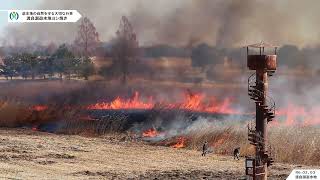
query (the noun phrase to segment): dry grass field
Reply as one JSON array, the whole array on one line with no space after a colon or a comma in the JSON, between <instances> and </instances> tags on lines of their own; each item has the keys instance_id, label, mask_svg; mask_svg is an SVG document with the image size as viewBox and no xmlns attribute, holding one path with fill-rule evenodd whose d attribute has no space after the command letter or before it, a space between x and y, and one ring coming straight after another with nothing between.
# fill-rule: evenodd
<instances>
[{"instance_id":1,"label":"dry grass field","mask_svg":"<svg viewBox=\"0 0 320 180\"><path fill-rule=\"evenodd\" d=\"M277 162L299 164L314 165L320 167L320 128L318 127L304 127L294 126L290 127L281 125L283 126L273 127L269 128L269 138L268 142L271 147L269 150L272 154L272 156ZM215 126L203 128L199 131L191 132L187 135L188 139L187 144L188 148L193 149L199 149L205 140L209 142L212 147L214 148L216 153L224 155L225 154L232 154L234 148L241 147L240 149L242 156L248 156L254 154L255 150L253 146L248 143L248 137L245 125L243 126L236 125L227 127Z\"/></svg>"},{"instance_id":2,"label":"dry grass field","mask_svg":"<svg viewBox=\"0 0 320 180\"><path fill-rule=\"evenodd\" d=\"M0 92L0 125L3 129L0 129L0 179L241 179L244 175L244 156L253 154L254 149L248 144L246 122L239 123L225 119L228 124L199 124L195 126L188 126L187 131L174 135L186 138L185 148L179 149L172 148L168 143L171 139L149 143L140 139L133 141L126 135L115 131L110 134L96 134L94 129L87 129L79 128L78 133L71 133L69 129L53 134L31 130L32 125L58 120L69 121L78 123L81 114L78 108L71 109L62 108L65 104L78 105L94 102L100 99L112 99L115 95L133 93L130 87L121 89L118 84L100 82L90 83L74 81L13 81L3 83ZM311 166L320 167L320 132L318 127L273 126L269 130L269 142L272 146L276 163L271 167L270 174L271 179L284 179L296 167L304 167ZM147 94L159 94L171 90L172 86L184 89L192 87L205 90L214 88L223 91L237 91L242 89L236 84L204 84L200 87L194 87L190 84L182 83L165 82L156 84L144 80L140 80L144 85L135 85L132 89L143 91ZM200 150L204 141L208 141L214 152L202 158ZM50 108L45 111L35 113L29 109L34 105L50 103ZM241 147L241 161L233 161L232 152L235 147ZM19 129L15 127L29 127L26 129ZM2 127L9 127L13 129L6 129Z\"/></svg>"},{"instance_id":3,"label":"dry grass field","mask_svg":"<svg viewBox=\"0 0 320 180\"><path fill-rule=\"evenodd\" d=\"M158 146L152 146L142 142L138 142L126 141L126 136L122 135L107 135L99 137L90 137L74 135L61 135L45 133L22 129L0 129L0 136L1 140L0 145L0 179L108 179L238 179L243 177L244 173L244 157L238 161L233 159L232 155L224 155L210 154L203 158L200 151L183 149L175 149L170 147ZM270 177L273 179L283 179L297 166L277 163L271 168Z\"/></svg>"}]
</instances>

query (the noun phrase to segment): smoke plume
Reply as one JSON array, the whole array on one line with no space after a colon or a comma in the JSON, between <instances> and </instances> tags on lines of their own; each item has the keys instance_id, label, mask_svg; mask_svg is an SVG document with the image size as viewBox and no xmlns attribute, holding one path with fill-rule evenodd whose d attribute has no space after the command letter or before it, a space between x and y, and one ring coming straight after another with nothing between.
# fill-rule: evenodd
<instances>
[{"instance_id":1,"label":"smoke plume","mask_svg":"<svg viewBox=\"0 0 320 180\"><path fill-rule=\"evenodd\" d=\"M175 1L167 0L160 1L138 0L125 1L127 0L110 1L99 0L91 1L81 0L77 1L67 0L59 0L55 1L45 1L36 9L76 9L84 16L89 17L96 26L102 40L107 41L111 39L115 33L122 15L126 15L132 23L137 33L141 44L146 45L162 44L183 45L191 45L201 42L205 42L222 47L235 46L241 46L263 40L279 45L286 44L294 44L300 47L307 46L311 46L319 43L320 35L320 30L317 18L320 15L318 9L320 2L316 0L302 1L296 0L272 1L252 0L233 1L229 0L217 0L213 1L209 0L179 0ZM77 24L67 23L40 23L36 24L17 24L9 25L6 29L4 44L26 44L36 42L47 43L53 41L60 42L72 42L77 28Z\"/></svg>"}]
</instances>

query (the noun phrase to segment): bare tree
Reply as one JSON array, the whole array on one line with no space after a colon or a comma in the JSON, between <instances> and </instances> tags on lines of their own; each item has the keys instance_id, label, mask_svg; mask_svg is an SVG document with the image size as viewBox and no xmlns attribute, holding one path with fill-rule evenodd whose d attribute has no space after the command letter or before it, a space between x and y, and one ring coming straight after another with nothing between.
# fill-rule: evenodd
<instances>
[{"instance_id":1,"label":"bare tree","mask_svg":"<svg viewBox=\"0 0 320 180\"><path fill-rule=\"evenodd\" d=\"M124 85L127 81L127 78L129 74L129 66L134 63L137 62L139 54L139 44L137 40L136 35L131 24L128 19L124 16L121 19L118 31L116 33L116 37L113 43L112 50L113 64L113 68L117 70L117 71L121 73L121 80Z\"/></svg>"},{"instance_id":2,"label":"bare tree","mask_svg":"<svg viewBox=\"0 0 320 180\"><path fill-rule=\"evenodd\" d=\"M85 56L87 57L92 54L99 44L100 40L99 39L99 35L95 27L91 21L86 17L85 16L82 20L80 25L79 26L78 34L77 35L75 39L74 44L76 47L76 48L80 50L80 54L81 56Z\"/></svg>"}]
</instances>

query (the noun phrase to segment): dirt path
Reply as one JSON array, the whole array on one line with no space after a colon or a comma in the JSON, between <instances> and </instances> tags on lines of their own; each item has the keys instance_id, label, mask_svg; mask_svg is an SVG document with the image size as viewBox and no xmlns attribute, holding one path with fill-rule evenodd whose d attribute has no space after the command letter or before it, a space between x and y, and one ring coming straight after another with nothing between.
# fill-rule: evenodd
<instances>
[{"instance_id":1,"label":"dirt path","mask_svg":"<svg viewBox=\"0 0 320 180\"><path fill-rule=\"evenodd\" d=\"M234 161L232 157L215 155L211 154L206 157L201 157L200 152L191 150L181 149L176 149L168 147L151 146L141 142L121 142L117 136L107 136L100 138L51 134L18 129L12 130L0 129L0 179L131 179L180 179L235 179L243 177L244 171L244 158L239 161ZM284 179L295 166L291 165L276 164L272 167L271 174L272 179Z\"/></svg>"}]
</instances>

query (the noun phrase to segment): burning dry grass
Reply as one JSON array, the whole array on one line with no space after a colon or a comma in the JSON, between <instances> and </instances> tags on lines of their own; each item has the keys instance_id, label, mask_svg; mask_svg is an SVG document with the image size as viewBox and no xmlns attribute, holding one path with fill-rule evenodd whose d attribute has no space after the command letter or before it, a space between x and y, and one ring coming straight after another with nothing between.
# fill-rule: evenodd
<instances>
[{"instance_id":1,"label":"burning dry grass","mask_svg":"<svg viewBox=\"0 0 320 180\"><path fill-rule=\"evenodd\" d=\"M0 127L15 127L28 125L37 129L37 126L44 123L59 122L60 127L55 132L59 133L72 134L98 135L118 133L123 133L131 127L128 127L128 120L124 115L111 115L105 116L100 119L93 119L84 115L83 110L79 107L67 108L69 104L77 104L107 97L102 94L110 94L114 95L116 90L119 91L118 87L108 88L104 85L91 85L84 88L80 84L65 89L66 84L58 82L53 82L52 86L48 86L48 82L29 84L22 82L18 85L9 83L0 91L0 97L13 97L19 93L19 99L25 99L21 101L14 99L2 99L0 102ZM159 114L163 117L161 126L164 129L153 129L163 136L158 144L180 148L184 147L189 149L200 150L204 142L208 141L214 152L220 154L231 155L234 149L241 146L241 155L244 156L254 154L254 148L248 144L246 126L242 126L233 124L225 125L205 124L201 126L194 126L190 129L186 119L183 115L179 122L170 113L162 111L157 111L149 114L150 118L140 127L141 132L135 132L142 136L144 128L151 128L153 124L157 121ZM276 161L281 162L314 165L320 165L320 134L319 127L297 127L273 125L270 130L269 138L273 153ZM182 122L182 128L174 132L175 135L165 136L163 131L170 127L173 127ZM30 99L42 102L50 102L52 103L49 107L40 106L34 108L28 103ZM26 91L18 92L17 89L26 89L32 87L32 93ZM49 92L44 93L48 88L52 88L52 91L57 91L51 96ZM34 98L42 92L46 98ZM157 135L152 131L150 137L157 139ZM123 89L123 94L128 94L128 89ZM100 89L101 92L93 93L95 89ZM167 88L160 91L169 91ZM61 93L65 90L69 93ZM188 102L194 102L192 98ZM146 87L140 87L141 90ZM172 123L174 120L177 124ZM108 92L103 92L107 89Z\"/></svg>"},{"instance_id":2,"label":"burning dry grass","mask_svg":"<svg viewBox=\"0 0 320 180\"><path fill-rule=\"evenodd\" d=\"M19 101L14 99L4 99L0 101L0 127L32 127L33 130L37 130L39 125L44 125L52 123L56 125L59 121L63 124L73 119L79 119L80 114L82 109L76 108L72 108L60 107L63 105L55 104L57 105L43 106L37 105L35 106L25 103Z\"/></svg>"},{"instance_id":3,"label":"burning dry grass","mask_svg":"<svg viewBox=\"0 0 320 180\"><path fill-rule=\"evenodd\" d=\"M30 106L14 100L1 101L0 108L0 125L3 127L15 127L28 125L37 129L37 125L45 122L48 123L60 120L60 127L54 132L66 134L99 135L119 133L123 133L130 128L128 127L128 118L124 115L118 114L105 116L101 119L92 119L89 117L85 118L82 113L82 109L74 108L70 109L57 106L51 106L47 108L38 108L30 109ZM196 150L201 150L203 143L207 140L212 148L215 154L232 155L234 148L241 147L241 156L254 155L254 147L248 144L246 126L238 124L238 125L228 123L228 125L219 123L209 123L207 122L201 125L192 124L184 130L175 135L165 136L157 140L162 142L152 144L170 146L176 148L184 148ZM306 126L302 127L294 126L271 126L269 133L269 143L272 147L271 152L277 162L293 163L311 165L320 165L320 134L319 127ZM156 132L157 130L153 129L155 132L149 130L152 138L157 138L157 134L165 135L165 131ZM137 132L142 136L144 132Z\"/></svg>"},{"instance_id":4,"label":"burning dry grass","mask_svg":"<svg viewBox=\"0 0 320 180\"><path fill-rule=\"evenodd\" d=\"M27 119L31 116L31 112L28 109L26 105L17 101L13 100L4 100L0 102L0 126L3 127L16 127L22 124L28 123L29 120Z\"/></svg>"}]
</instances>

